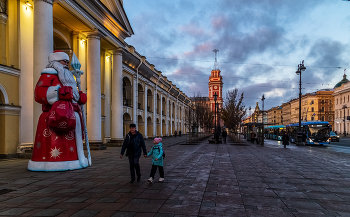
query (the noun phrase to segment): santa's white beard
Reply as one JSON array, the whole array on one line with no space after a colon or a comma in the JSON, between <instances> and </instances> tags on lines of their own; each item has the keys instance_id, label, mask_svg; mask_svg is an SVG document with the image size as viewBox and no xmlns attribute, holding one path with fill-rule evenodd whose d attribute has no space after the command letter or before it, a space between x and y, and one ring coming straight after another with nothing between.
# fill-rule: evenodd
<instances>
[{"instance_id":1,"label":"santa's white beard","mask_svg":"<svg viewBox=\"0 0 350 217\"><path fill-rule=\"evenodd\" d=\"M58 77L63 86L71 86L73 90L73 100L76 102L78 102L80 97L79 93L77 89L77 85L75 80L73 74L70 72L68 67L66 67L60 63L55 61L51 62L45 67L48 68L54 68L58 73Z\"/></svg>"}]
</instances>

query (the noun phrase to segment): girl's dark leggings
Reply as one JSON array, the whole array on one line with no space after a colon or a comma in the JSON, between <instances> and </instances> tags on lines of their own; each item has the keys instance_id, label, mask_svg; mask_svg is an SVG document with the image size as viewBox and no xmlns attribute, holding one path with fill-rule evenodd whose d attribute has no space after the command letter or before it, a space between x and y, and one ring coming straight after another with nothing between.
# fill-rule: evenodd
<instances>
[{"instance_id":1,"label":"girl's dark leggings","mask_svg":"<svg viewBox=\"0 0 350 217\"><path fill-rule=\"evenodd\" d=\"M154 176L156 172L158 166L160 177L163 178L164 178L164 171L163 166L152 165L151 173L150 174L150 178L151 176L154 180Z\"/></svg>"}]
</instances>

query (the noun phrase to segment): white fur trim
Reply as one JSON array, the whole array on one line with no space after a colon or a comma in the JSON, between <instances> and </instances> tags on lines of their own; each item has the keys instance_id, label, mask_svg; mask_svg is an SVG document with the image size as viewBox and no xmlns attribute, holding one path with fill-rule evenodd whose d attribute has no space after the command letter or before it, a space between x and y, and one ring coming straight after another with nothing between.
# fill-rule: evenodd
<instances>
[{"instance_id":1,"label":"white fur trim","mask_svg":"<svg viewBox=\"0 0 350 217\"><path fill-rule=\"evenodd\" d=\"M71 161L53 162L45 162L35 161L29 160L28 165L28 170L33 171L64 171L69 170L82 169L82 167L79 162L79 160Z\"/></svg>"},{"instance_id":2,"label":"white fur trim","mask_svg":"<svg viewBox=\"0 0 350 217\"><path fill-rule=\"evenodd\" d=\"M60 85L56 85L58 86L50 86L47 91L46 96L47 100L50 105L54 104L55 102L59 100L59 95L58 91L60 87Z\"/></svg>"},{"instance_id":3,"label":"white fur trim","mask_svg":"<svg viewBox=\"0 0 350 217\"><path fill-rule=\"evenodd\" d=\"M53 68L44 68L46 69L42 70L41 74L58 74L56 70Z\"/></svg>"},{"instance_id":4,"label":"white fur trim","mask_svg":"<svg viewBox=\"0 0 350 217\"><path fill-rule=\"evenodd\" d=\"M88 165L88 161L84 154L83 146L82 135L81 122L79 114L76 111L75 114L76 120L75 137L77 149L78 158L81 166L83 167L87 167Z\"/></svg>"},{"instance_id":5,"label":"white fur trim","mask_svg":"<svg viewBox=\"0 0 350 217\"><path fill-rule=\"evenodd\" d=\"M55 53L51 53L48 58L49 62L55 61L68 60L69 62L69 58L68 54L67 54L64 52L53 52Z\"/></svg>"}]
</instances>

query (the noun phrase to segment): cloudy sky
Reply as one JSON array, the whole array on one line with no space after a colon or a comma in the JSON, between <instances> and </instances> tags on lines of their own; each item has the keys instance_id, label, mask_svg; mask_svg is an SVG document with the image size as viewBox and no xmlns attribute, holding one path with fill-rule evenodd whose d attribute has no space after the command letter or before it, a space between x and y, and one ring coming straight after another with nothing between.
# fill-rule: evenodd
<instances>
[{"instance_id":1,"label":"cloudy sky","mask_svg":"<svg viewBox=\"0 0 350 217\"><path fill-rule=\"evenodd\" d=\"M213 49L219 49L219 65L224 83L224 93L233 88L238 88L240 92L244 92L244 102L247 107L255 108L256 101L260 106L262 94L265 94L265 109L280 105L298 96L298 89L299 77L295 72L300 61L305 60L306 71L302 75L303 88L302 93L313 92L319 89L331 88L342 79L346 67L350 72L350 2L339 0L200 0L194 1L188 0L124 0L125 9L135 34L125 41L129 44L133 45L139 53L147 57L147 60L151 63L190 97L199 91L204 95L208 95L208 79L215 63Z\"/></svg>"}]
</instances>

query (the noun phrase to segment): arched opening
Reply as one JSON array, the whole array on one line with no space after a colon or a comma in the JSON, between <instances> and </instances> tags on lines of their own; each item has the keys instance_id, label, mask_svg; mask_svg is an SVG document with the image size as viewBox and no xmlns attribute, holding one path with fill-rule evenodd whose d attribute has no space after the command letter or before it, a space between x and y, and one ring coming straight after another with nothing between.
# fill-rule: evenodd
<instances>
[{"instance_id":1,"label":"arched opening","mask_svg":"<svg viewBox=\"0 0 350 217\"><path fill-rule=\"evenodd\" d=\"M72 49L68 39L65 37L66 36L57 30L55 28L53 31L53 48L54 50L58 50L62 51L66 53L70 56L71 56Z\"/></svg>"},{"instance_id":2,"label":"arched opening","mask_svg":"<svg viewBox=\"0 0 350 217\"><path fill-rule=\"evenodd\" d=\"M129 78L125 77L123 79L123 106L132 107L132 91L131 80L130 82Z\"/></svg>"},{"instance_id":3,"label":"arched opening","mask_svg":"<svg viewBox=\"0 0 350 217\"><path fill-rule=\"evenodd\" d=\"M168 114L171 118L171 103L169 100L167 103L168 113ZM170 125L169 124L169 126L170 126Z\"/></svg>"},{"instance_id":4,"label":"arched opening","mask_svg":"<svg viewBox=\"0 0 350 217\"><path fill-rule=\"evenodd\" d=\"M162 121L162 135L166 135L166 123L164 119Z\"/></svg>"},{"instance_id":5,"label":"arched opening","mask_svg":"<svg viewBox=\"0 0 350 217\"><path fill-rule=\"evenodd\" d=\"M162 99L162 115L165 116L166 114L165 115L166 109L166 101L164 97ZM164 131L163 132L164 134Z\"/></svg>"},{"instance_id":6,"label":"arched opening","mask_svg":"<svg viewBox=\"0 0 350 217\"><path fill-rule=\"evenodd\" d=\"M160 114L161 108L160 103L161 103L159 94L157 94L157 106L156 111L157 109L156 114Z\"/></svg>"},{"instance_id":7,"label":"arched opening","mask_svg":"<svg viewBox=\"0 0 350 217\"><path fill-rule=\"evenodd\" d=\"M131 121L131 117L128 113L124 113L123 116L123 136L125 136L129 131L129 125L133 122Z\"/></svg>"},{"instance_id":8,"label":"arched opening","mask_svg":"<svg viewBox=\"0 0 350 217\"><path fill-rule=\"evenodd\" d=\"M173 101L172 106L172 117L175 118L175 104Z\"/></svg>"},{"instance_id":9,"label":"arched opening","mask_svg":"<svg viewBox=\"0 0 350 217\"><path fill-rule=\"evenodd\" d=\"M141 115L138 115L138 125L137 130L142 134L145 136L145 126L143 118Z\"/></svg>"},{"instance_id":10,"label":"arched opening","mask_svg":"<svg viewBox=\"0 0 350 217\"><path fill-rule=\"evenodd\" d=\"M153 135L153 124L152 119L153 118L149 117L147 119L147 135L148 137L152 137Z\"/></svg>"},{"instance_id":11,"label":"arched opening","mask_svg":"<svg viewBox=\"0 0 350 217\"><path fill-rule=\"evenodd\" d=\"M5 104L5 98L2 92L0 90L0 105L3 104Z\"/></svg>"},{"instance_id":12,"label":"arched opening","mask_svg":"<svg viewBox=\"0 0 350 217\"><path fill-rule=\"evenodd\" d=\"M152 92L149 88L147 91L147 112L152 112L154 111L153 104L153 97Z\"/></svg>"},{"instance_id":13,"label":"arched opening","mask_svg":"<svg viewBox=\"0 0 350 217\"><path fill-rule=\"evenodd\" d=\"M175 121L173 119L172 124L172 129L173 133L172 131L173 135L176 129L175 126Z\"/></svg>"},{"instance_id":14,"label":"arched opening","mask_svg":"<svg viewBox=\"0 0 350 217\"><path fill-rule=\"evenodd\" d=\"M0 84L0 104L9 104L8 96L6 91L4 87Z\"/></svg>"},{"instance_id":15,"label":"arched opening","mask_svg":"<svg viewBox=\"0 0 350 217\"><path fill-rule=\"evenodd\" d=\"M178 114L179 120L182 120L182 109L180 105L179 107L179 116Z\"/></svg>"},{"instance_id":16,"label":"arched opening","mask_svg":"<svg viewBox=\"0 0 350 217\"><path fill-rule=\"evenodd\" d=\"M144 91L143 87L139 82L138 87L138 106L137 108L141 110L144 110Z\"/></svg>"},{"instance_id":17,"label":"arched opening","mask_svg":"<svg viewBox=\"0 0 350 217\"><path fill-rule=\"evenodd\" d=\"M161 135L160 121L158 117L156 120L156 134L159 138Z\"/></svg>"},{"instance_id":18,"label":"arched opening","mask_svg":"<svg viewBox=\"0 0 350 217\"><path fill-rule=\"evenodd\" d=\"M167 131L167 135L170 136L171 136L173 132L172 133L171 124L170 120L168 120L167 125L168 126Z\"/></svg>"}]
</instances>

